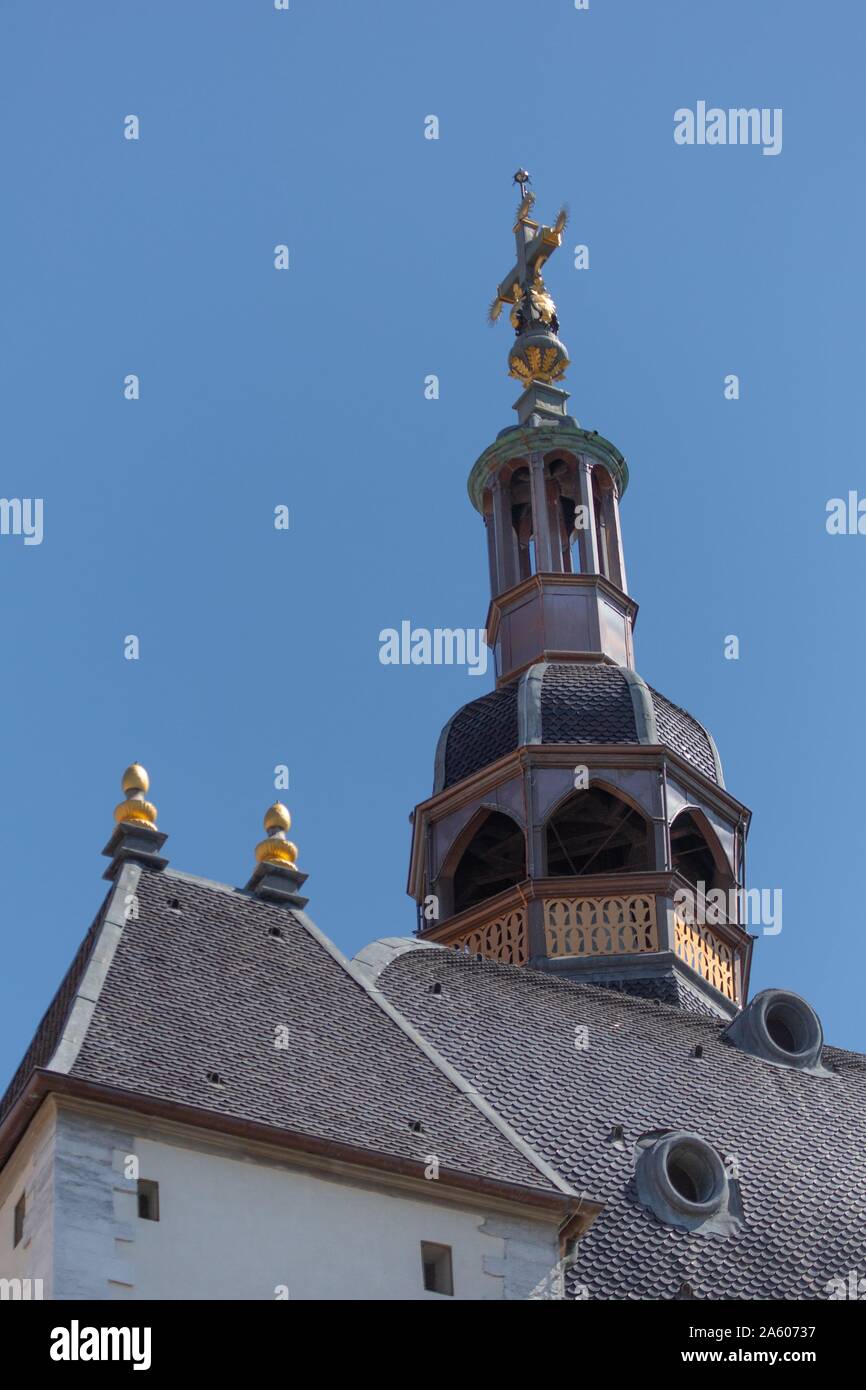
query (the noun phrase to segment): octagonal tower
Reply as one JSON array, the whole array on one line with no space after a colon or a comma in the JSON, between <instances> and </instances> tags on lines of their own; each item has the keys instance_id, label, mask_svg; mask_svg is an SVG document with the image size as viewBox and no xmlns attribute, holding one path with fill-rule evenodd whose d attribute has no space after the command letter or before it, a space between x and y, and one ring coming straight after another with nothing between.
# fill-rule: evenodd
<instances>
[{"instance_id":1,"label":"octagonal tower","mask_svg":"<svg viewBox=\"0 0 866 1390\"><path fill-rule=\"evenodd\" d=\"M414 813L409 889L419 907L419 936L450 948L564 974L723 1017L734 1014L747 995L752 939L741 922L740 906L749 811L726 790L715 743L699 721L646 684L634 668L633 633L638 607L627 591L619 508L629 478L625 460L613 444L581 426L566 410L568 394L555 383L568 363L553 302L541 281L540 267L559 243L565 214L549 229L529 219L533 195L524 193L515 227L517 266L499 287L494 305L511 302L516 341L509 355L510 370L526 387L515 405L519 422L501 431L470 471L469 495L486 526L491 592L486 637L495 654L496 689L459 709L442 731L437 749L433 793Z\"/></svg>"}]
</instances>

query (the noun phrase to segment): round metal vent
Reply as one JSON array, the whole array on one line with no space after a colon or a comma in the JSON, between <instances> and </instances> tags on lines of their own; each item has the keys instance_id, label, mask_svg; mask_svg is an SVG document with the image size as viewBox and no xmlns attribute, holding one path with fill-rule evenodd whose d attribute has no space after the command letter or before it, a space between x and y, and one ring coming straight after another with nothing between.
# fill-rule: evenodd
<instances>
[{"instance_id":1,"label":"round metal vent","mask_svg":"<svg viewBox=\"0 0 866 1390\"><path fill-rule=\"evenodd\" d=\"M728 1175L718 1152L698 1134L682 1130L668 1133L642 1148L637 1165L638 1187L642 1199L660 1219L670 1224L686 1225L693 1228L711 1220L722 1212L728 1205Z\"/></svg>"},{"instance_id":2,"label":"round metal vent","mask_svg":"<svg viewBox=\"0 0 866 1390\"><path fill-rule=\"evenodd\" d=\"M768 989L755 996L725 1030L727 1039L742 1050L776 1065L811 1071L822 1070L823 1030L818 1016L809 1004L799 996L788 991Z\"/></svg>"}]
</instances>

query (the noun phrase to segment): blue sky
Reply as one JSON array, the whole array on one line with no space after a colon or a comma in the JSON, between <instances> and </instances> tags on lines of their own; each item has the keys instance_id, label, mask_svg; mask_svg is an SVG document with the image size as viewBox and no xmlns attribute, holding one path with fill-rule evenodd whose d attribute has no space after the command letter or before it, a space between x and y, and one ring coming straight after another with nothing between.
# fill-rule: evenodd
<instances>
[{"instance_id":1,"label":"blue sky","mask_svg":"<svg viewBox=\"0 0 866 1390\"><path fill-rule=\"evenodd\" d=\"M577 272L564 249L546 272L573 362L567 381L574 415L618 444L632 469L622 517L630 587L639 604L637 669L714 731L731 791L753 809L749 883L784 890L784 930L757 944L752 987L792 987L816 1005L831 1042L864 1048L862 624L866 537L826 535L826 500L866 487L861 436L864 205L860 103L864 13L851 3L594 1L580 13L569 0L354 4L354 0L293 0L287 13L265 0L6 2L0 22L0 173L3 188L2 495L44 499L44 543L0 536L4 655L0 820L3 889L0 1082L13 1070L98 904L120 772L133 757L145 762L174 867L233 884L247 882L276 763L284 763L312 915L345 951L415 926L405 888L411 807L430 793L437 733L452 711L490 685L454 667L382 667L377 633L390 625L482 627L489 597L483 525L465 495L471 463L513 416L507 324L487 325L486 308L513 255L514 168L526 165L545 218L571 205L566 245L588 244L591 269ZM697 104L783 108L783 152L674 144L674 111ZM290 246L290 271L272 268L277 243ZM273 530L275 505L290 507L290 531ZM141 399L123 399L126 374L140 375ZM139 636L141 660L124 660L123 638ZM139 115L140 140L122 139L126 115ZM727 373L741 377L740 400L724 400ZM740 660L724 660L723 641L739 635ZM423 397L429 373L441 377L440 400ZM428 114L440 118L440 140L423 139Z\"/></svg>"}]
</instances>

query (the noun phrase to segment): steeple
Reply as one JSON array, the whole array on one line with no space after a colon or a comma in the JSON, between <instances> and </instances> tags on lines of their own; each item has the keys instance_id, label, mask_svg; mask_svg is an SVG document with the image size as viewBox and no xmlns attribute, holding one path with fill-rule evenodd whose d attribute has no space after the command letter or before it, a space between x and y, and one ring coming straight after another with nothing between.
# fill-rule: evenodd
<instances>
[{"instance_id":1,"label":"steeple","mask_svg":"<svg viewBox=\"0 0 866 1390\"><path fill-rule=\"evenodd\" d=\"M557 308L542 279L542 268L561 242L568 215L563 207L551 228L530 218L535 196L524 188L530 176L521 169L515 176L523 194L514 226L517 261L498 288L489 313L493 321L509 303L516 337L508 355L509 372L526 386L515 405L519 424L503 429L477 461L469 477L469 495L487 526L491 597L487 628L500 684L540 659L605 659L633 667L632 631L638 607L628 596L618 507L629 473L618 449L595 432L584 431L566 409L568 393L558 385L570 361L558 334Z\"/></svg>"},{"instance_id":2,"label":"steeple","mask_svg":"<svg viewBox=\"0 0 866 1390\"><path fill-rule=\"evenodd\" d=\"M748 810L726 791L715 743L698 721L647 685L634 668L633 633L637 606L627 591L619 508L629 478L625 460L613 444L569 415L560 381L568 364L555 306L542 278L542 268L561 242L566 218L564 208L550 227L534 220L528 173L514 175L522 193L514 228L517 261L496 291L491 318L508 303L516 336L508 357L510 373L525 385L514 407L518 417L482 453L469 474L469 495L486 526L491 594L485 632L495 652L496 689L457 711L441 734L436 756L433 796L415 809L409 890L418 903L421 936L466 951L570 975L728 1017L746 998L752 941L739 917ZM725 895L726 912L705 915L708 894Z\"/></svg>"}]
</instances>

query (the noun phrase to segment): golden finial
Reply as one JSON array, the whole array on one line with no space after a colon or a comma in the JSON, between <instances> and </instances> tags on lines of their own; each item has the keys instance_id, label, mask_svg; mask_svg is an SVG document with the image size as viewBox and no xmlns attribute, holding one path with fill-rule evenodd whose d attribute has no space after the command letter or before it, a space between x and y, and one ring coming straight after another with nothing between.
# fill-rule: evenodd
<instances>
[{"instance_id":1,"label":"golden finial","mask_svg":"<svg viewBox=\"0 0 866 1390\"><path fill-rule=\"evenodd\" d=\"M130 765L123 774L121 782L122 790L126 793L133 791L139 791L146 794L149 788L150 782L149 776L145 768L137 762Z\"/></svg>"},{"instance_id":2,"label":"golden finial","mask_svg":"<svg viewBox=\"0 0 866 1390\"><path fill-rule=\"evenodd\" d=\"M509 352L509 374L519 380L527 390L535 383L551 385L563 376L569 364L566 347L558 338L559 325L555 302L545 286L542 271L553 252L561 245L568 218L567 207L561 207L553 226L547 226L530 218L536 196L526 187L531 181L527 170L519 168L512 179L520 187L521 199L514 228L516 256L512 269L499 286L488 313L491 323L498 319L504 306L510 306L510 321L517 337ZM531 413L532 402L525 407Z\"/></svg>"},{"instance_id":3,"label":"golden finial","mask_svg":"<svg viewBox=\"0 0 866 1390\"><path fill-rule=\"evenodd\" d=\"M285 837L291 825L291 816L287 808L281 802L275 802L266 811L263 820L264 827L268 833L268 837L256 845L255 856L258 863L281 864L295 869L298 853L297 847Z\"/></svg>"},{"instance_id":4,"label":"golden finial","mask_svg":"<svg viewBox=\"0 0 866 1390\"><path fill-rule=\"evenodd\" d=\"M263 819L264 828L269 831L276 830L282 830L287 831L291 826L291 816L285 805L276 801L266 812Z\"/></svg>"},{"instance_id":5,"label":"golden finial","mask_svg":"<svg viewBox=\"0 0 866 1390\"><path fill-rule=\"evenodd\" d=\"M155 806L144 798L150 786L149 774L140 763L132 763L123 773L121 784L126 799L115 808L114 815L116 823L145 827L156 830L157 811Z\"/></svg>"}]
</instances>

